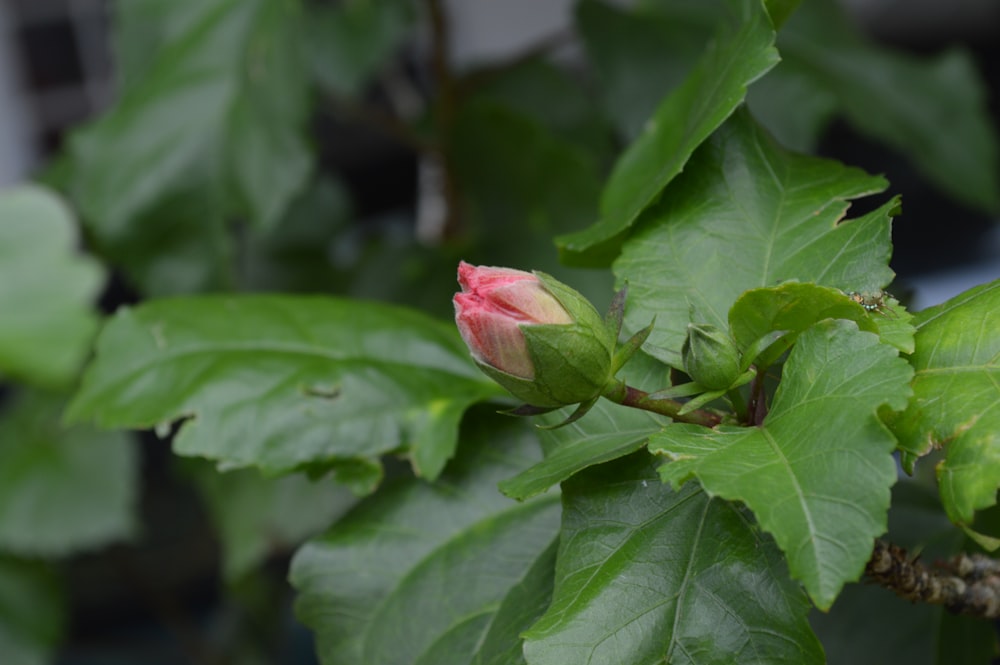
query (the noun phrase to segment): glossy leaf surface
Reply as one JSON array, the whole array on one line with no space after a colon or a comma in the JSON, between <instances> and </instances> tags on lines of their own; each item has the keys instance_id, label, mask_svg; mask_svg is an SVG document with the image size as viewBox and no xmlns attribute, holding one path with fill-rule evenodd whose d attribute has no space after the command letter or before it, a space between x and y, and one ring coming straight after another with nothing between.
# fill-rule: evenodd
<instances>
[{"instance_id":1,"label":"glossy leaf surface","mask_svg":"<svg viewBox=\"0 0 1000 665\"><path fill-rule=\"evenodd\" d=\"M558 529L559 514L557 497L551 496L523 503L514 502L497 492L496 483L537 459L536 441L523 423L489 415L463 430L463 451L434 485L411 479L399 479L359 505L323 535L313 539L298 552L292 564L291 582L298 589L297 614L317 634L319 659L326 665L437 664L520 662L518 633L527 627L547 601L545 586L551 583L552 544Z\"/></svg>"},{"instance_id":2,"label":"glossy leaf surface","mask_svg":"<svg viewBox=\"0 0 1000 665\"><path fill-rule=\"evenodd\" d=\"M525 652L529 665L562 665L569 662L603 665L670 663L759 663L763 653L770 662L823 663L822 652L806 621L808 604L799 587L791 582L775 544L756 530L747 515L731 504L709 497L692 485L676 493L660 483L648 455L640 454L585 471L564 484L564 512L552 605L526 635Z\"/></svg>"},{"instance_id":3,"label":"glossy leaf surface","mask_svg":"<svg viewBox=\"0 0 1000 665\"><path fill-rule=\"evenodd\" d=\"M620 285L628 281L630 302L626 312L626 330L636 331L656 317L657 324L643 349L673 366L680 367L679 353L689 321L712 324L725 329L730 308L743 291L757 287L770 287L786 280L808 281L846 291L868 292L879 289L893 279L888 263L891 252L890 219L897 205L894 200L857 219L844 220L850 199L883 190L885 181L831 161L791 154L778 147L746 113L739 113L695 154L682 176L669 187L660 203L646 214L642 225L624 246L613 268Z\"/></svg>"},{"instance_id":4,"label":"glossy leaf surface","mask_svg":"<svg viewBox=\"0 0 1000 665\"><path fill-rule=\"evenodd\" d=\"M940 305L918 312L915 321L917 332L911 361L916 371L913 383L914 395L906 411L893 420L893 429L899 437L901 448L914 458L927 454L935 446L945 447L945 460L936 468L943 505L950 518L957 523L971 524L976 510L994 505L1000 481L1000 318L1000 281L993 281L965 292Z\"/></svg>"},{"instance_id":5,"label":"glossy leaf surface","mask_svg":"<svg viewBox=\"0 0 1000 665\"><path fill-rule=\"evenodd\" d=\"M734 14L727 30L711 42L697 63L681 84L663 100L639 136L618 159L601 196L599 221L588 229L558 238L561 249L570 257L587 252L605 262L613 257L617 238L631 227L641 213L656 200L665 187L684 167L694 150L729 117L743 100L748 85L777 63L777 53L773 46L774 31L760 1L746 0L733 3Z\"/></svg>"},{"instance_id":6,"label":"glossy leaf surface","mask_svg":"<svg viewBox=\"0 0 1000 665\"><path fill-rule=\"evenodd\" d=\"M898 410L906 404L912 369L873 334L859 331L853 322L827 320L802 333L786 362L775 400L761 427L721 426L715 430L677 423L651 438L649 449L671 460L659 468L664 480L676 486L695 477L710 495L744 502L754 513L763 528L772 534L787 557L792 576L802 581L817 607L828 608L845 582L857 580L870 555L873 539L885 532L890 489L896 478L896 466L891 454L896 442L876 417L876 410L885 403Z\"/></svg>"},{"instance_id":7,"label":"glossy leaf surface","mask_svg":"<svg viewBox=\"0 0 1000 665\"><path fill-rule=\"evenodd\" d=\"M151 427L184 418L174 443L177 454L209 458L228 468L254 466L272 472L366 462L377 465L377 457L391 451L406 451L419 474L433 479L453 452L458 422L465 408L477 401L503 393L477 371L452 325L439 322L411 310L374 303L317 297L271 296L220 297L206 296L152 301L135 308L119 310L98 338L97 355L68 411L74 419L92 419L103 427Z\"/></svg>"}]
</instances>

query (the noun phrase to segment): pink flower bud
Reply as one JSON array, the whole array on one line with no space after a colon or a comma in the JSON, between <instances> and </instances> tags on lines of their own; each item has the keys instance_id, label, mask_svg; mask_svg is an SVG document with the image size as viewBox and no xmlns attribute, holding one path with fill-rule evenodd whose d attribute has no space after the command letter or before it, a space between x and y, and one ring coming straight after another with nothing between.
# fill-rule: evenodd
<instances>
[{"instance_id":1,"label":"pink flower bud","mask_svg":"<svg viewBox=\"0 0 1000 665\"><path fill-rule=\"evenodd\" d=\"M592 403L600 396L613 379L612 355L616 347L617 326L609 325L583 295L543 273L530 273L505 268L477 267L462 262L459 267L459 282L463 290L454 296L457 326L477 365L488 376L529 405L542 408L555 408L566 405Z\"/></svg>"},{"instance_id":2,"label":"pink flower bud","mask_svg":"<svg viewBox=\"0 0 1000 665\"><path fill-rule=\"evenodd\" d=\"M457 326L463 339L477 361L523 379L534 379L535 371L520 325L569 324L574 320L563 306L546 289L534 274L509 268L479 267L461 262L458 269L459 283L463 291L454 295Z\"/></svg>"}]
</instances>

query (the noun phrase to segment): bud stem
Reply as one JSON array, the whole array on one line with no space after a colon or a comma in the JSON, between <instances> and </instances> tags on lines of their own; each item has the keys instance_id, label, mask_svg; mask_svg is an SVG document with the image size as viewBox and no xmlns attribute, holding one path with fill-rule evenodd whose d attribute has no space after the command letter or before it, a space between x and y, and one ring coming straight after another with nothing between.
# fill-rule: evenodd
<instances>
[{"instance_id":1,"label":"bud stem","mask_svg":"<svg viewBox=\"0 0 1000 665\"><path fill-rule=\"evenodd\" d=\"M721 423L721 415L705 410L697 410L681 415L680 411L684 407L684 403L665 398L657 399L650 398L650 393L628 386L623 383L617 383L605 392L603 396L611 401L624 406L645 410L667 416L676 421L700 425L711 428Z\"/></svg>"}]
</instances>

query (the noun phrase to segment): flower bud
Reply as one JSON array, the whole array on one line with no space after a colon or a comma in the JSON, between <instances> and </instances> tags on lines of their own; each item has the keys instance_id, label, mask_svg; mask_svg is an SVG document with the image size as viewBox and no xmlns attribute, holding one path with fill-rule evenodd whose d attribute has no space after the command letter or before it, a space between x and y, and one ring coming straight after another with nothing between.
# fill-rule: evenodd
<instances>
[{"instance_id":1,"label":"flower bud","mask_svg":"<svg viewBox=\"0 0 1000 665\"><path fill-rule=\"evenodd\" d=\"M723 390L729 388L740 375L740 354L733 341L728 334L710 324L689 324L687 336L682 347L682 358L685 371L697 383L710 390Z\"/></svg>"},{"instance_id":2,"label":"flower bud","mask_svg":"<svg viewBox=\"0 0 1000 665\"><path fill-rule=\"evenodd\" d=\"M476 363L488 375L513 394L534 406L555 407L587 401L599 396L611 378L611 362L616 336L593 307L581 294L546 275L504 268L478 267L462 262L457 273L462 290L454 296L457 326Z\"/></svg>"}]
</instances>

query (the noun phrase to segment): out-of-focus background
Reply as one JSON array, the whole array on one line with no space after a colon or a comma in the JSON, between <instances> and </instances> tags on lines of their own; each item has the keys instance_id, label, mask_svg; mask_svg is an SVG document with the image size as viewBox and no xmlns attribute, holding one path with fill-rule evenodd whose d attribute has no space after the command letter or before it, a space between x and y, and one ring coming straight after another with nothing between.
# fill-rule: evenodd
<instances>
[{"instance_id":1,"label":"out-of-focus background","mask_svg":"<svg viewBox=\"0 0 1000 665\"><path fill-rule=\"evenodd\" d=\"M108 107L115 98L116 72L110 41L113 4L104 0L5 0L0 3L0 187L31 177L60 147L67 131ZM895 228L896 257L893 264L915 307L925 307L1000 274L1000 232L994 222L968 210L955 210L930 190L903 160L837 124L827 135L822 152L889 177L895 191L903 192L906 215ZM956 0L944 3L927 0L840 0L863 30L880 42L915 53L930 54L958 44L971 52L990 91L988 103L995 118L1000 112L1000 3L993 0ZM454 0L445 3L452 23L450 53L455 69L464 70L522 53L552 39L563 39L562 58L574 59L573 40L564 38L572 28L572 0ZM333 166L355 186L360 196L379 199L371 205L376 214L386 207L412 205L416 194L417 167L412 154L366 128L340 125L328 128L327 139L338 146ZM417 37L409 66L420 68L427 46ZM963 230L974 234L979 240L970 244Z\"/></svg>"},{"instance_id":2,"label":"out-of-focus background","mask_svg":"<svg viewBox=\"0 0 1000 665\"><path fill-rule=\"evenodd\" d=\"M219 592L218 547L203 507L193 493L175 485L167 469L172 465L169 449L157 441L144 450L143 541L137 546L117 546L100 556L79 556L68 567L71 613L67 641L57 660L64 665L106 665L117 663L245 662L230 654L205 654L204 632L223 636L245 618L241 613L259 597L274 597L262 588L283 577L288 558L276 557L268 574L244 583L236 603ZM101 0L0 0L0 188L24 181L43 169L64 144L68 131L95 116L115 101L117 74L110 41L114 4ZM853 132L845 122L835 122L822 140L820 152L873 172L884 172L904 201L904 214L896 224L894 267L899 276L897 295L907 297L916 309L932 305L972 286L1000 277L1000 222L935 192L907 160ZM988 103L995 122L1000 116L1000 3L995 0L842 0L864 31L882 43L915 53L930 54L959 44L968 50L988 87ZM421 194L421 179L433 177L412 149L364 124L342 118L318 122L321 164L349 185L358 219L413 218L412 212L434 210L434 199ZM574 2L567 0L453 0L445 4L451 23L450 57L455 70L468 70L551 43L554 56L572 63L580 52L571 35ZM423 103L420 92L428 86L428 36L417 31L390 75L396 106ZM314 663L311 636L292 620L290 591L261 632L285 630L279 663Z\"/></svg>"}]
</instances>

